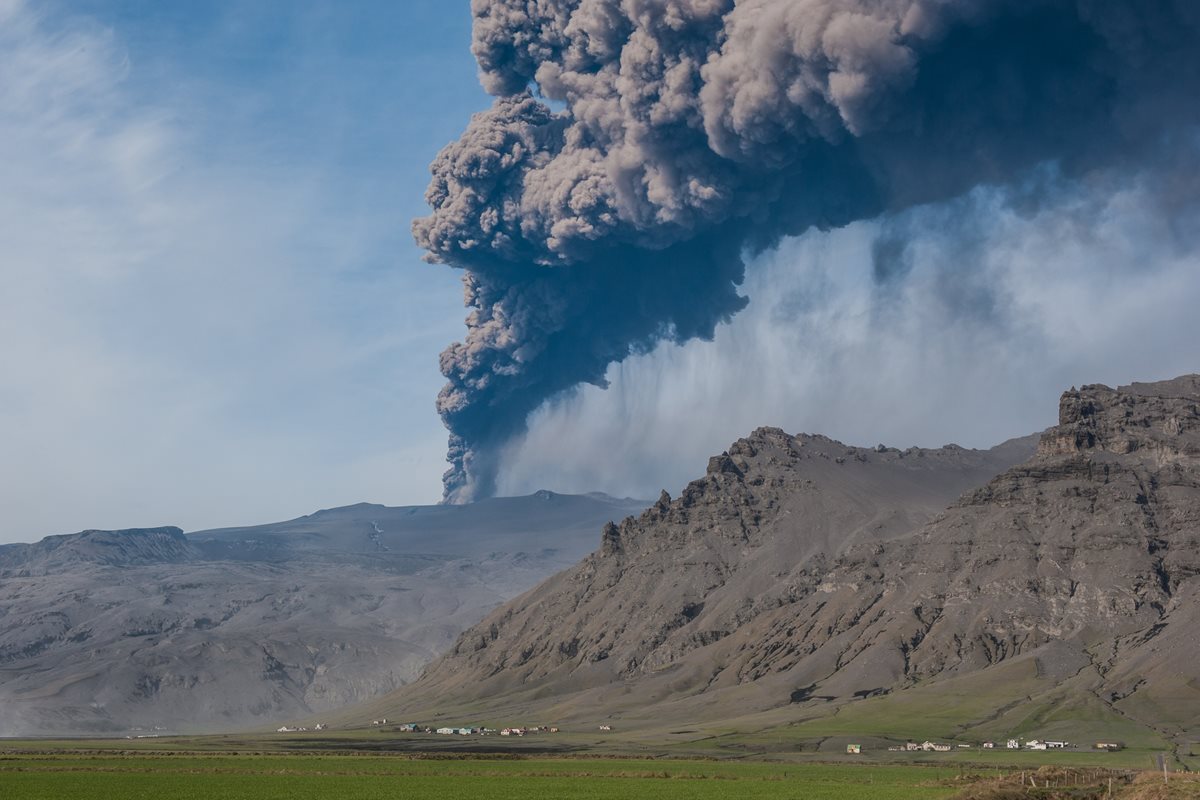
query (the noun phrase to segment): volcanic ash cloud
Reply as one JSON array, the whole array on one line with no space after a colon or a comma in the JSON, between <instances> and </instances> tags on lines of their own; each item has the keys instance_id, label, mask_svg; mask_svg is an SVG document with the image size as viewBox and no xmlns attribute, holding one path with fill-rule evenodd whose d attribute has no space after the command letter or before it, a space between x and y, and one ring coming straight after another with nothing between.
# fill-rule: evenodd
<instances>
[{"instance_id":1,"label":"volcanic ash cloud","mask_svg":"<svg viewBox=\"0 0 1200 800\"><path fill-rule=\"evenodd\" d=\"M463 269L468 335L442 352L441 367L448 380L437 406L451 434L444 497L462 503L494 492L501 448L524 431L528 415L549 397L582 383L603 384L607 365L666 341L707 337L748 302L738 294L744 258L815 226L824 229L961 194L979 184L1005 184L1047 160L1075 178L1095 169L1144 169L1169 141L1195 134L1200 68L1200 4L1182 0L473 0L474 48L483 86L497 98L434 160L427 198L433 212L412 227L429 260Z\"/></svg>"}]
</instances>

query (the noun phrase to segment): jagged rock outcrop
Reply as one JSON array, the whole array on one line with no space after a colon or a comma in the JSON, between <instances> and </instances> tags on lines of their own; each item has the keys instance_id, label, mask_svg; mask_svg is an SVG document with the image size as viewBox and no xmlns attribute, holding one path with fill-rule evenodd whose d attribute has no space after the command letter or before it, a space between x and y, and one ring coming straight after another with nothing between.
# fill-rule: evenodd
<instances>
[{"instance_id":1,"label":"jagged rock outcrop","mask_svg":"<svg viewBox=\"0 0 1200 800\"><path fill-rule=\"evenodd\" d=\"M1165 734L1184 732L1200 711L1200 512L1200 376L1124 387L1086 386L1062 395L1059 424L1042 435L1036 449L997 466L997 455L947 448L937 451L850 448L827 439L761 429L711 460L706 475L669 503L666 497L641 515L605 529L601 551L498 610L462 636L455 648L393 701L399 707L420 707L420 698L439 697L442 703L521 696L581 714L603 696L605 711L686 705L689 720L794 705L842 703L992 669L1018 659L1034 659L1037 674ZM969 489L955 504L936 514L954 492Z\"/></svg>"},{"instance_id":2,"label":"jagged rock outcrop","mask_svg":"<svg viewBox=\"0 0 1200 800\"><path fill-rule=\"evenodd\" d=\"M1169 382L1122 387L1089 386L1063 394L1059 424L1042 437L1036 456L977 489L916 534L875 548L856 548L824 575L809 575L798 611L812 616L811 634L789 637L791 645L834 649L836 669L825 673L823 664L772 664L796 672L796 679L816 681L824 693L838 695L875 686L895 688L938 676L982 668L1051 643L1072 643L1086 664L1089 648L1105 648L1156 626L1169 627L1175 614L1194 602L1200 564L1200 378L1188 377Z\"/></svg>"}]
</instances>

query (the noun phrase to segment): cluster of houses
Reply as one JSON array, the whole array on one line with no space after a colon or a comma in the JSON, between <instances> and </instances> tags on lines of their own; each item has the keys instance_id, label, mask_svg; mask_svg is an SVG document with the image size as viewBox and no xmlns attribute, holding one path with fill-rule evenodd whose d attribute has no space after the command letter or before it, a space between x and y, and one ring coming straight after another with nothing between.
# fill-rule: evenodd
<instances>
[{"instance_id":1,"label":"cluster of houses","mask_svg":"<svg viewBox=\"0 0 1200 800\"><path fill-rule=\"evenodd\" d=\"M1054 740L1039 740L1035 739L1027 741L1023 746L1019 740L1010 739L1007 744L1008 749L1048 750L1051 749L1064 749L1072 746L1069 742Z\"/></svg>"},{"instance_id":2,"label":"cluster of houses","mask_svg":"<svg viewBox=\"0 0 1200 800\"><path fill-rule=\"evenodd\" d=\"M904 744L889 747L888 751L905 752L947 752L957 749L972 749L977 745L965 743L952 744L929 741L920 742L909 741ZM1009 738L1003 747L1010 750L1055 750L1077 747L1066 740L1049 740L1031 739L1024 742L1015 738ZM1124 744L1114 741L1095 743L1096 750L1114 751L1123 749ZM978 745L981 749L1000 749L1000 744L992 741L985 741ZM861 745L853 744L847 746L847 752L853 754L861 754Z\"/></svg>"},{"instance_id":3,"label":"cluster of houses","mask_svg":"<svg viewBox=\"0 0 1200 800\"><path fill-rule=\"evenodd\" d=\"M311 729L306 726L291 727L284 725L277 729L277 732L282 733L307 732ZM323 723L318 723L310 730L317 731L323 731L327 729L327 726Z\"/></svg>"},{"instance_id":4,"label":"cluster of houses","mask_svg":"<svg viewBox=\"0 0 1200 800\"><path fill-rule=\"evenodd\" d=\"M902 745L898 745L887 748L889 751L902 752L915 752L919 751L936 752L947 752L954 749L954 745L927 741L919 744L913 741L909 741ZM854 745L860 749L854 751L856 754L861 752L860 746ZM958 745L964 748L969 747L969 745Z\"/></svg>"},{"instance_id":5,"label":"cluster of houses","mask_svg":"<svg viewBox=\"0 0 1200 800\"><path fill-rule=\"evenodd\" d=\"M499 731L500 736L524 736L531 733L559 733L560 729L555 726L535 726L531 728L504 728Z\"/></svg>"},{"instance_id":6,"label":"cluster of houses","mask_svg":"<svg viewBox=\"0 0 1200 800\"><path fill-rule=\"evenodd\" d=\"M523 727L508 727L497 729L482 727L444 727L436 729L434 733L444 735L493 735L522 737L530 734L543 733L558 733L560 728L551 726L539 726Z\"/></svg>"},{"instance_id":7,"label":"cluster of houses","mask_svg":"<svg viewBox=\"0 0 1200 800\"><path fill-rule=\"evenodd\" d=\"M927 741L920 743L909 741L902 745L889 747L888 751L907 752L947 752L957 749L973 749L977 745L965 743L950 744ZM1064 749L1072 746L1069 742L1057 740L1042 740L1034 739L1023 743L1017 739L1009 739L1004 746L1008 749L1042 750L1057 749ZM998 749L997 743L992 741L985 741L978 745L981 749Z\"/></svg>"},{"instance_id":8,"label":"cluster of houses","mask_svg":"<svg viewBox=\"0 0 1200 800\"><path fill-rule=\"evenodd\" d=\"M443 727L435 728L427 726L423 727L413 723L406 723L396 726L396 730L400 732L433 734L440 735L458 735L462 736L475 735L525 736L530 734L543 733L559 733L559 728L554 726L508 727L497 729L477 726ZM386 718L371 720L372 726L382 726L390 724Z\"/></svg>"}]
</instances>

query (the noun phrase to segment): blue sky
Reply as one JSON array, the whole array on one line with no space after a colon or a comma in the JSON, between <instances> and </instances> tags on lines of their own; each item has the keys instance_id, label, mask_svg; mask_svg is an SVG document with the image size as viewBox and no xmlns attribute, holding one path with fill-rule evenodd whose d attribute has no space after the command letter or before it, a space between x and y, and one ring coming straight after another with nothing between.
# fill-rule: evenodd
<instances>
[{"instance_id":1,"label":"blue sky","mask_svg":"<svg viewBox=\"0 0 1200 800\"><path fill-rule=\"evenodd\" d=\"M7 66L0 82L0 152L5 188L2 259L4 336L0 383L2 476L13 491L0 514L0 542L89 527L178 524L187 528L280 518L366 498L387 503L434 502L439 495L445 439L432 402L440 383L436 353L462 330L461 290L453 271L421 263L407 227L422 210L428 162L486 100L474 77L467 5L422 0L388 3L201 2L6 2L0 2L0 43Z\"/></svg>"},{"instance_id":2,"label":"blue sky","mask_svg":"<svg viewBox=\"0 0 1200 800\"><path fill-rule=\"evenodd\" d=\"M463 333L461 288L454 270L422 262L408 230L411 218L423 214L428 161L489 101L476 82L467 2L377 2L0 0L0 446L0 543L83 529L175 524L188 529L274 521L349 502L432 503L440 497L446 435L434 411L440 350ZM745 289L750 305L709 342L669 343L610 368L608 390L587 387L554 399L532 416L530 434L507 452L500 490L514 495L544 488L652 497L702 474L707 458L760 424L828 434L853 444L988 446L1053 424L1059 392L1073 384L1160 379L1195 370L1194 310L1200 303L1200 240L1155 212L1161 193L1138 174L1059 182L1049 165L1045 201L1031 210L998 189L980 188L963 198L784 242L749 265ZM882 286L873 274L873 246L897 234L906 242L907 268Z\"/></svg>"}]
</instances>

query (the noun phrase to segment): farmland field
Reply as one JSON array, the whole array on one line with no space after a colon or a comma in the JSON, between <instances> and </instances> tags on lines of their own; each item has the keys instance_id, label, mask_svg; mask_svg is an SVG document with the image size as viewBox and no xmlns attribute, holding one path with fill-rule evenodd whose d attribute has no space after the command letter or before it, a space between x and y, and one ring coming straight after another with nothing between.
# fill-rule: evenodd
<instances>
[{"instance_id":1,"label":"farmland field","mask_svg":"<svg viewBox=\"0 0 1200 800\"><path fill-rule=\"evenodd\" d=\"M788 798L820 800L943 798L955 793L954 771L926 767L745 763L634 759L421 759L375 755L168 755L146 754L0 754L0 796L7 800L63 800L109 798L136 800L204 799L209 800L282 800L305 796L368 800L391 798L562 798L649 798L673 800L737 797L741 800Z\"/></svg>"}]
</instances>

